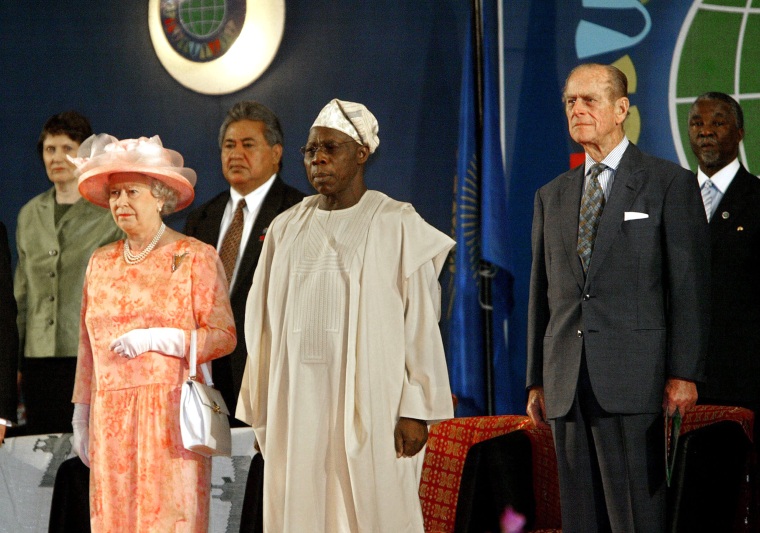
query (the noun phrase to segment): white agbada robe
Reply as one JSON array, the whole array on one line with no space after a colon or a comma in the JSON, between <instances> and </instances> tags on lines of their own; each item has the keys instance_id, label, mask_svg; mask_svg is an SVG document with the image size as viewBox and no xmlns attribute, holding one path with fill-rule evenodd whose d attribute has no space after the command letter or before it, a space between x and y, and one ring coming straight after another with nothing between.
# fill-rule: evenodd
<instances>
[{"instance_id":1,"label":"white agbada robe","mask_svg":"<svg viewBox=\"0 0 760 533\"><path fill-rule=\"evenodd\" d=\"M265 460L264 489L264 524L266 532L423 532L418 489L423 452L412 458L396 458L393 431L400 416L421 419L431 423L454 416L444 353L438 325L440 314L440 289L437 278L454 241L423 221L410 204L397 202L376 191L367 191L355 207L329 212L318 209L318 196L311 197L277 217L269 228L247 303L245 335L249 354L236 416L252 425Z\"/></svg>"}]
</instances>

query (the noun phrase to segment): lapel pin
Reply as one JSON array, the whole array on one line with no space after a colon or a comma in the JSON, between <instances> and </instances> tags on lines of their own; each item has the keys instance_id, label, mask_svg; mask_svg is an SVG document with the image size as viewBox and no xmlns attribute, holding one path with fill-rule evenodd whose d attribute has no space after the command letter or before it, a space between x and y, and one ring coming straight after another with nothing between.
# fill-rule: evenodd
<instances>
[{"instance_id":1,"label":"lapel pin","mask_svg":"<svg viewBox=\"0 0 760 533\"><path fill-rule=\"evenodd\" d=\"M721 217L725 220L729 218L730 217L730 213L726 211L724 211L723 213L722 211Z\"/></svg>"},{"instance_id":2,"label":"lapel pin","mask_svg":"<svg viewBox=\"0 0 760 533\"><path fill-rule=\"evenodd\" d=\"M744 230L743 226L738 226L737 229L737 231L744 231Z\"/></svg>"},{"instance_id":3,"label":"lapel pin","mask_svg":"<svg viewBox=\"0 0 760 533\"><path fill-rule=\"evenodd\" d=\"M268 228L266 226L262 231L260 236L259 237L259 242L264 241L267 231Z\"/></svg>"},{"instance_id":4,"label":"lapel pin","mask_svg":"<svg viewBox=\"0 0 760 533\"><path fill-rule=\"evenodd\" d=\"M185 253L179 254L174 254L173 257L171 269L172 272L175 272L180 265L183 260L188 254L186 251Z\"/></svg>"}]
</instances>

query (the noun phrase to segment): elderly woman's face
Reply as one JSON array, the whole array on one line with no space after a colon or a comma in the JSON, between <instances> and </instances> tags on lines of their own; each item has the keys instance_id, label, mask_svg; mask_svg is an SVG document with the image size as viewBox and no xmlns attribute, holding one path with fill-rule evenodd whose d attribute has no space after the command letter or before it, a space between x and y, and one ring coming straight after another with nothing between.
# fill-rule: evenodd
<instances>
[{"instance_id":1,"label":"elderly woman's face","mask_svg":"<svg viewBox=\"0 0 760 533\"><path fill-rule=\"evenodd\" d=\"M138 173L122 173L112 175L109 179L109 201L112 214L117 224L127 235L145 232L155 232L157 227L161 222L160 210L164 201L155 198L151 192L152 178Z\"/></svg>"},{"instance_id":2,"label":"elderly woman's face","mask_svg":"<svg viewBox=\"0 0 760 533\"><path fill-rule=\"evenodd\" d=\"M59 134L57 135L47 135L43 142L42 154L45 167L49 180L55 184L61 184L71 182L75 182L77 178L73 174L75 166L67 160L67 155L76 156L80 144L72 139L66 134Z\"/></svg>"}]
</instances>

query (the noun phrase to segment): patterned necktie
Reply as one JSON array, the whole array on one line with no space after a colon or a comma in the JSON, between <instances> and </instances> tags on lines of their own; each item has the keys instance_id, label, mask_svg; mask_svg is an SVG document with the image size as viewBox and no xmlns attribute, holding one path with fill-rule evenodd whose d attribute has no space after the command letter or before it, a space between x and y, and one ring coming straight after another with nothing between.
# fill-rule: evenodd
<instances>
[{"instance_id":1,"label":"patterned necktie","mask_svg":"<svg viewBox=\"0 0 760 533\"><path fill-rule=\"evenodd\" d=\"M701 187L701 193L703 201L708 222L710 222L713 212L713 205L715 198L715 187L712 181L708 178Z\"/></svg>"},{"instance_id":2,"label":"patterned necktie","mask_svg":"<svg viewBox=\"0 0 760 533\"><path fill-rule=\"evenodd\" d=\"M231 222L224 237L219 254L221 260L223 264L228 284L232 277L239 251L244 225L244 214L245 200L240 200L237 205Z\"/></svg>"},{"instance_id":3,"label":"patterned necktie","mask_svg":"<svg viewBox=\"0 0 760 533\"><path fill-rule=\"evenodd\" d=\"M605 164L594 164L589 171L589 179L582 198L579 219L577 251L582 263L584 274L587 273L590 262L597 230L605 202L604 193L598 177L600 173L607 168Z\"/></svg>"}]
</instances>

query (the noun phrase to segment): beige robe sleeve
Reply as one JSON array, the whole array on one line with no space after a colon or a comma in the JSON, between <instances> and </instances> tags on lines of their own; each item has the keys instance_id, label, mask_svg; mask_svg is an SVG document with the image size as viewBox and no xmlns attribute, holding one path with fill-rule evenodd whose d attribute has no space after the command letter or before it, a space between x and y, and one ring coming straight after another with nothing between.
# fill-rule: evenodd
<instances>
[{"instance_id":1,"label":"beige robe sleeve","mask_svg":"<svg viewBox=\"0 0 760 533\"><path fill-rule=\"evenodd\" d=\"M403 268L418 264L420 255L428 259L410 274L404 283L404 305L405 364L406 370L398 416L420 419L432 423L453 417L453 406L444 349L439 328L441 305L441 292L438 276L448 253L453 244L449 238L434 229L415 217L415 223L404 227L405 243L415 242L417 249L423 248L422 254L404 250ZM415 239L407 238L411 232Z\"/></svg>"}]
</instances>

